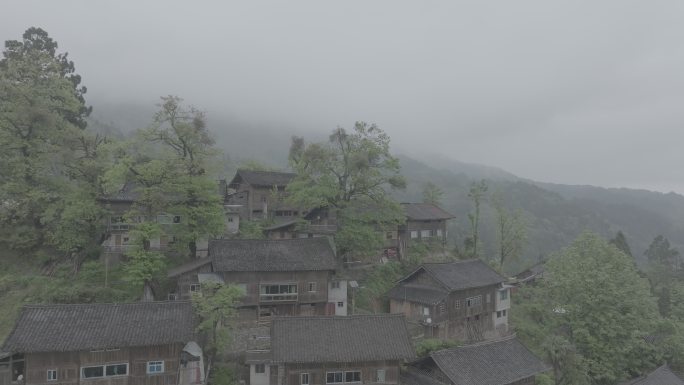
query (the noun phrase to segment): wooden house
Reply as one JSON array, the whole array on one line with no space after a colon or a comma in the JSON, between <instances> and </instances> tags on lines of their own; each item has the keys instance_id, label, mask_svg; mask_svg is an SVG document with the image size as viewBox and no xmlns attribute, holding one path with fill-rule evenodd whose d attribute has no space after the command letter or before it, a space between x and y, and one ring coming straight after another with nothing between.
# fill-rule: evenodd
<instances>
[{"instance_id":1,"label":"wooden house","mask_svg":"<svg viewBox=\"0 0 684 385\"><path fill-rule=\"evenodd\" d=\"M402 383L406 385L535 385L535 376L550 369L528 349L515 338L510 337L506 339L453 348L432 352L429 356L411 363L402 374Z\"/></svg>"},{"instance_id":2,"label":"wooden house","mask_svg":"<svg viewBox=\"0 0 684 385\"><path fill-rule=\"evenodd\" d=\"M201 282L210 281L236 285L242 288L245 294L241 301L239 312L240 321L268 322L273 315L347 315L347 282L336 274L338 267L334 250L328 238L305 238L282 240L212 240L209 244L209 256L189 263L169 272L169 277L177 280L177 293L179 298L184 299L190 298L193 292L201 290Z\"/></svg>"},{"instance_id":3,"label":"wooden house","mask_svg":"<svg viewBox=\"0 0 684 385\"><path fill-rule=\"evenodd\" d=\"M399 384L399 366L408 360L414 359L415 355L404 317L400 315L356 315L345 317L279 317L274 319L271 325L271 343L270 350L257 355L252 355L246 363L250 366L250 385L326 385L357 384Z\"/></svg>"},{"instance_id":4,"label":"wooden house","mask_svg":"<svg viewBox=\"0 0 684 385\"><path fill-rule=\"evenodd\" d=\"M479 259L446 263L434 263L424 264L400 280L386 295L390 301L390 313L403 313L410 322L423 325L425 336L430 338L451 339L474 341L497 337L508 333L508 313L510 306L510 293L509 286L503 284L504 278Z\"/></svg>"},{"instance_id":5,"label":"wooden house","mask_svg":"<svg viewBox=\"0 0 684 385\"><path fill-rule=\"evenodd\" d=\"M204 383L202 351L195 342L195 319L191 303L183 301L119 304L31 305L23 308L14 328L0 349L5 355L0 355L0 385L20 384L33 385L57 384L62 385L92 384L121 385L187 385Z\"/></svg>"},{"instance_id":6,"label":"wooden house","mask_svg":"<svg viewBox=\"0 0 684 385\"><path fill-rule=\"evenodd\" d=\"M286 194L285 189L288 184L297 174L282 172L239 170L227 186L225 204L242 206L241 215L241 220L252 220L271 219L282 221L300 216L300 210L285 203Z\"/></svg>"},{"instance_id":7,"label":"wooden house","mask_svg":"<svg viewBox=\"0 0 684 385\"><path fill-rule=\"evenodd\" d=\"M447 238L447 221L456 217L437 206L429 203L402 203L401 205L404 211L406 220L404 224L399 226L398 233L398 238L405 243L405 247L410 247L411 243L419 241L426 242L430 242L445 245Z\"/></svg>"}]
</instances>

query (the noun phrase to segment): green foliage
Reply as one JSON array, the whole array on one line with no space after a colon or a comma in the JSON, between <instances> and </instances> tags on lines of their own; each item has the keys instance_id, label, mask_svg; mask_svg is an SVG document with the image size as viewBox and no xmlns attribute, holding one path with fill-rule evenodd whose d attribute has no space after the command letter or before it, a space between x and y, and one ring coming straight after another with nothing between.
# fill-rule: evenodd
<instances>
[{"instance_id":1,"label":"green foliage","mask_svg":"<svg viewBox=\"0 0 684 385\"><path fill-rule=\"evenodd\" d=\"M263 232L263 228L262 224L258 221L253 221L241 220L239 226L239 237L243 239L264 239L265 237Z\"/></svg>"},{"instance_id":2,"label":"green foliage","mask_svg":"<svg viewBox=\"0 0 684 385\"><path fill-rule=\"evenodd\" d=\"M678 251L670 246L668 239L659 234L653 241L644 254L648 259L647 272L653 293L658 297L658 307L660 314L664 317L669 317L671 312L673 301L681 300L673 296L673 292L676 281L682 270L682 259Z\"/></svg>"},{"instance_id":3,"label":"green foliage","mask_svg":"<svg viewBox=\"0 0 684 385\"><path fill-rule=\"evenodd\" d=\"M472 202L473 207L473 211L467 215L470 225L470 236L465 240L464 245L467 253L470 254L471 258L478 258L481 250L480 245L479 226L480 222L481 206L487 199L486 193L487 195L488 186L485 180L481 180L480 182L472 182L468 195Z\"/></svg>"},{"instance_id":4,"label":"green foliage","mask_svg":"<svg viewBox=\"0 0 684 385\"><path fill-rule=\"evenodd\" d=\"M0 65L0 149L0 179L4 181L0 186L0 222L4 240L11 247L19 249L31 248L46 243L68 253L78 252L92 243L97 231L95 224L100 221L100 210L91 211L97 192L92 173L85 172L92 169L91 163L99 156L94 147L92 134L84 130L86 117L90 111L84 100L85 87L79 87L81 77L74 73L74 64L67 59L67 54L56 54L57 44L41 29L29 28L21 41L7 41ZM78 213L89 212L88 216L77 219Z\"/></svg>"},{"instance_id":5,"label":"green foliage","mask_svg":"<svg viewBox=\"0 0 684 385\"><path fill-rule=\"evenodd\" d=\"M125 274L124 279L133 285L139 287L151 284L155 279L159 278L166 266L166 258L161 252L150 250L150 243L152 239L158 238L161 232L159 224L151 222L145 222L136 224L129 232L132 239L133 246L131 250L127 252L127 260L124 266L124 270Z\"/></svg>"},{"instance_id":6,"label":"green foliage","mask_svg":"<svg viewBox=\"0 0 684 385\"><path fill-rule=\"evenodd\" d=\"M424 183L423 192L423 202L428 203L439 206L441 203L442 198L443 200L444 192L438 186L431 182Z\"/></svg>"},{"instance_id":7,"label":"green foliage","mask_svg":"<svg viewBox=\"0 0 684 385\"><path fill-rule=\"evenodd\" d=\"M351 134L341 127L332 131L329 142L306 144L302 138L294 137L290 151L289 161L297 176L287 187L290 203L297 206L310 208L323 207L336 211L340 230L335 241L341 255L365 256L369 254L373 248L377 247L382 238L382 234L376 234L369 229L374 226L377 231L396 224L401 214L400 207L387 195L387 189L399 189L405 187L405 181L399 172L400 168L398 159L391 155L389 151L390 137L376 126L357 121Z\"/></svg>"},{"instance_id":8,"label":"green foliage","mask_svg":"<svg viewBox=\"0 0 684 385\"><path fill-rule=\"evenodd\" d=\"M518 210L512 212L504 206L501 190L492 195L491 201L496 213L496 236L498 247L498 251L496 259L497 263L496 266L499 271L504 271L504 263L510 262L519 258L524 249L525 244L527 240L527 231L526 222L522 215L522 211Z\"/></svg>"},{"instance_id":9,"label":"green foliage","mask_svg":"<svg viewBox=\"0 0 684 385\"><path fill-rule=\"evenodd\" d=\"M209 356L212 361L224 351L228 348L231 342L231 333L232 323L236 314L235 305L244 294L242 290L236 286L228 285L228 286L215 283L203 283L201 293L194 293L192 300L194 309L199 319L198 332L203 334L207 339L207 344L204 345L205 354Z\"/></svg>"},{"instance_id":10,"label":"green foliage","mask_svg":"<svg viewBox=\"0 0 684 385\"><path fill-rule=\"evenodd\" d=\"M210 383L213 385L233 385L237 383L237 378L233 369L227 366L220 366L216 365L211 372L211 378Z\"/></svg>"},{"instance_id":11,"label":"green foliage","mask_svg":"<svg viewBox=\"0 0 684 385\"><path fill-rule=\"evenodd\" d=\"M359 291L356 302L357 307L371 311L375 313L384 312L385 304L383 296L404 274L405 270L399 262L392 261L381 265L374 266L364 281L364 285Z\"/></svg>"},{"instance_id":12,"label":"green foliage","mask_svg":"<svg viewBox=\"0 0 684 385\"><path fill-rule=\"evenodd\" d=\"M609 241L609 242L620 250L628 256L633 258L633 255L631 251L631 249L623 232L622 231L618 231L615 237Z\"/></svg>"},{"instance_id":13,"label":"green foliage","mask_svg":"<svg viewBox=\"0 0 684 385\"><path fill-rule=\"evenodd\" d=\"M430 339L425 339L416 344L416 353L418 357L424 357L428 355L434 351L455 347L461 344L457 341L450 340Z\"/></svg>"},{"instance_id":14,"label":"green foliage","mask_svg":"<svg viewBox=\"0 0 684 385\"><path fill-rule=\"evenodd\" d=\"M573 244L547 261L545 279L536 287L524 288L520 293L520 303L512 309L519 336L544 355L553 365L557 383L578 383L586 375L592 384L609 384L649 369L658 361L658 354L643 338L654 332L658 320L655 303L651 296L647 281L640 277L632 260L619 250L594 234L584 233Z\"/></svg>"}]
</instances>

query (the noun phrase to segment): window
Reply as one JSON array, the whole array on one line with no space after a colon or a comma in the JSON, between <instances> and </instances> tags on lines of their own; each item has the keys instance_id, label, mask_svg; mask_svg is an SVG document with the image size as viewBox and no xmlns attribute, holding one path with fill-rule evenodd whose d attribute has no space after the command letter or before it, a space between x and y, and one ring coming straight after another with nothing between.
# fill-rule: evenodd
<instances>
[{"instance_id":1,"label":"window","mask_svg":"<svg viewBox=\"0 0 684 385\"><path fill-rule=\"evenodd\" d=\"M173 223L176 224L181 223L181 216L175 215L177 216L173 216Z\"/></svg>"},{"instance_id":2,"label":"window","mask_svg":"<svg viewBox=\"0 0 684 385\"><path fill-rule=\"evenodd\" d=\"M235 219L231 216L229 217L227 218L229 219L227 219L229 223L233 222L234 220Z\"/></svg>"},{"instance_id":3,"label":"window","mask_svg":"<svg viewBox=\"0 0 684 385\"><path fill-rule=\"evenodd\" d=\"M316 292L317 287L317 283L315 282L309 282L308 285L308 291L311 292Z\"/></svg>"},{"instance_id":4,"label":"window","mask_svg":"<svg viewBox=\"0 0 684 385\"><path fill-rule=\"evenodd\" d=\"M466 299L466 305L467 307L471 307L480 306L482 302L482 297L481 295L477 295L479 296L471 297Z\"/></svg>"},{"instance_id":5,"label":"window","mask_svg":"<svg viewBox=\"0 0 684 385\"><path fill-rule=\"evenodd\" d=\"M436 232L436 233L438 237L442 237L443 235L443 233L441 229L437 229Z\"/></svg>"},{"instance_id":6,"label":"window","mask_svg":"<svg viewBox=\"0 0 684 385\"><path fill-rule=\"evenodd\" d=\"M423 307L423 315L425 316L429 316L430 314L430 309L427 307Z\"/></svg>"},{"instance_id":7,"label":"window","mask_svg":"<svg viewBox=\"0 0 684 385\"><path fill-rule=\"evenodd\" d=\"M339 289L340 287L340 282L338 281L331 281L331 289Z\"/></svg>"},{"instance_id":8,"label":"window","mask_svg":"<svg viewBox=\"0 0 684 385\"><path fill-rule=\"evenodd\" d=\"M53 370L47 370L47 381L55 381L58 379L57 376L57 370Z\"/></svg>"},{"instance_id":9,"label":"window","mask_svg":"<svg viewBox=\"0 0 684 385\"><path fill-rule=\"evenodd\" d=\"M334 372L326 372L326 384L352 383L357 383L361 382L361 371L348 371L344 372L340 371Z\"/></svg>"},{"instance_id":10,"label":"window","mask_svg":"<svg viewBox=\"0 0 684 385\"><path fill-rule=\"evenodd\" d=\"M258 374L265 374L265 364L255 364L255 373Z\"/></svg>"},{"instance_id":11,"label":"window","mask_svg":"<svg viewBox=\"0 0 684 385\"><path fill-rule=\"evenodd\" d=\"M376 374L376 382L379 383L384 383L386 380L386 370L384 369L377 369Z\"/></svg>"},{"instance_id":12,"label":"window","mask_svg":"<svg viewBox=\"0 0 684 385\"><path fill-rule=\"evenodd\" d=\"M297 300L298 296L297 284L276 284L272 285L260 285L260 300L265 301L293 301Z\"/></svg>"},{"instance_id":13,"label":"window","mask_svg":"<svg viewBox=\"0 0 684 385\"><path fill-rule=\"evenodd\" d=\"M478 314L474 316L474 319L477 321L479 321L480 317L480 315Z\"/></svg>"},{"instance_id":14,"label":"window","mask_svg":"<svg viewBox=\"0 0 684 385\"><path fill-rule=\"evenodd\" d=\"M326 384L343 383L343 372L327 372L326 375Z\"/></svg>"},{"instance_id":15,"label":"window","mask_svg":"<svg viewBox=\"0 0 684 385\"><path fill-rule=\"evenodd\" d=\"M443 302L439 304L439 313L441 314L445 314L446 312L446 304Z\"/></svg>"},{"instance_id":16,"label":"window","mask_svg":"<svg viewBox=\"0 0 684 385\"><path fill-rule=\"evenodd\" d=\"M411 231L410 236L411 239L415 239L418 238L418 232L416 231Z\"/></svg>"},{"instance_id":17,"label":"window","mask_svg":"<svg viewBox=\"0 0 684 385\"><path fill-rule=\"evenodd\" d=\"M174 301L178 299L178 297L176 293L169 293L167 299L170 301Z\"/></svg>"},{"instance_id":18,"label":"window","mask_svg":"<svg viewBox=\"0 0 684 385\"><path fill-rule=\"evenodd\" d=\"M500 296L500 300L503 301L508 299L508 289L504 289L499 292Z\"/></svg>"},{"instance_id":19,"label":"window","mask_svg":"<svg viewBox=\"0 0 684 385\"><path fill-rule=\"evenodd\" d=\"M147 363L147 374L152 374L163 373L164 371L164 361L150 361L148 362Z\"/></svg>"},{"instance_id":20,"label":"window","mask_svg":"<svg viewBox=\"0 0 684 385\"><path fill-rule=\"evenodd\" d=\"M502 316L502 312L501 311L497 311L496 313L496 317L499 318L503 317Z\"/></svg>"},{"instance_id":21,"label":"window","mask_svg":"<svg viewBox=\"0 0 684 385\"><path fill-rule=\"evenodd\" d=\"M96 366L82 367L81 370L81 379L98 378L105 377L124 376L128 374L128 363L123 363L119 364L113 364Z\"/></svg>"},{"instance_id":22,"label":"window","mask_svg":"<svg viewBox=\"0 0 684 385\"><path fill-rule=\"evenodd\" d=\"M429 238L431 235L431 231L429 230L421 230L421 238Z\"/></svg>"},{"instance_id":23,"label":"window","mask_svg":"<svg viewBox=\"0 0 684 385\"><path fill-rule=\"evenodd\" d=\"M502 313L503 316L505 317L507 314L507 310L503 310Z\"/></svg>"},{"instance_id":24,"label":"window","mask_svg":"<svg viewBox=\"0 0 684 385\"><path fill-rule=\"evenodd\" d=\"M201 290L201 285L199 284L191 284L190 287L190 292L200 292Z\"/></svg>"},{"instance_id":25,"label":"window","mask_svg":"<svg viewBox=\"0 0 684 385\"><path fill-rule=\"evenodd\" d=\"M361 382L361 375L360 371L348 371L346 372L345 373L345 383L360 382Z\"/></svg>"},{"instance_id":26,"label":"window","mask_svg":"<svg viewBox=\"0 0 684 385\"><path fill-rule=\"evenodd\" d=\"M454 301L454 308L456 309L460 309L461 305L461 300L458 300L458 299Z\"/></svg>"},{"instance_id":27,"label":"window","mask_svg":"<svg viewBox=\"0 0 684 385\"><path fill-rule=\"evenodd\" d=\"M342 301L338 302L337 303L337 307L341 307L340 308L344 307L344 302Z\"/></svg>"},{"instance_id":28,"label":"window","mask_svg":"<svg viewBox=\"0 0 684 385\"><path fill-rule=\"evenodd\" d=\"M300 376L300 385L309 385L309 373L301 373Z\"/></svg>"},{"instance_id":29,"label":"window","mask_svg":"<svg viewBox=\"0 0 684 385\"><path fill-rule=\"evenodd\" d=\"M393 239L393 233L391 232L387 232L386 235L386 239Z\"/></svg>"},{"instance_id":30,"label":"window","mask_svg":"<svg viewBox=\"0 0 684 385\"><path fill-rule=\"evenodd\" d=\"M486 294L486 303L490 303L491 301L491 296L490 294Z\"/></svg>"}]
</instances>

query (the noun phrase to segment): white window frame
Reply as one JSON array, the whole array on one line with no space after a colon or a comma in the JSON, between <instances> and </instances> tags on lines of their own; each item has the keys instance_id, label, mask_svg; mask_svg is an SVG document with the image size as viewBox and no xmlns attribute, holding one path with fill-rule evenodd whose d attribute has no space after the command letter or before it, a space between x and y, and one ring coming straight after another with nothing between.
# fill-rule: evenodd
<instances>
[{"instance_id":1,"label":"white window frame","mask_svg":"<svg viewBox=\"0 0 684 385\"><path fill-rule=\"evenodd\" d=\"M337 307L340 308L344 307L344 302L342 301L338 301L337 303Z\"/></svg>"},{"instance_id":2,"label":"white window frame","mask_svg":"<svg viewBox=\"0 0 684 385\"><path fill-rule=\"evenodd\" d=\"M420 235L421 239L424 238L430 238L431 236L431 230L421 230Z\"/></svg>"},{"instance_id":3,"label":"white window frame","mask_svg":"<svg viewBox=\"0 0 684 385\"><path fill-rule=\"evenodd\" d=\"M410 238L413 239L417 239L418 237L418 231L414 230L413 229L410 233Z\"/></svg>"},{"instance_id":4,"label":"white window frame","mask_svg":"<svg viewBox=\"0 0 684 385\"><path fill-rule=\"evenodd\" d=\"M437 237L442 237L443 235L443 233L441 229L437 229L436 231Z\"/></svg>"},{"instance_id":5,"label":"white window frame","mask_svg":"<svg viewBox=\"0 0 684 385\"><path fill-rule=\"evenodd\" d=\"M430 308L428 307L423 307L422 315L425 316L429 316L430 314Z\"/></svg>"},{"instance_id":6,"label":"white window frame","mask_svg":"<svg viewBox=\"0 0 684 385\"><path fill-rule=\"evenodd\" d=\"M310 375L307 371L307 373L300 373L300 385L309 385L310 383Z\"/></svg>"},{"instance_id":7,"label":"white window frame","mask_svg":"<svg viewBox=\"0 0 684 385\"><path fill-rule=\"evenodd\" d=\"M192 283L194 284L190 284L190 292L193 293L201 293L201 284L199 283Z\"/></svg>"},{"instance_id":8,"label":"white window frame","mask_svg":"<svg viewBox=\"0 0 684 385\"><path fill-rule=\"evenodd\" d=\"M58 379L58 373L57 369L48 369L47 372L47 381L57 381Z\"/></svg>"},{"instance_id":9,"label":"white window frame","mask_svg":"<svg viewBox=\"0 0 684 385\"><path fill-rule=\"evenodd\" d=\"M254 370L255 374L265 374L266 372L266 364L262 364L264 363L260 364L255 364L254 366ZM261 371L258 370L260 367L264 369Z\"/></svg>"},{"instance_id":10,"label":"white window frame","mask_svg":"<svg viewBox=\"0 0 684 385\"><path fill-rule=\"evenodd\" d=\"M325 383L328 384L340 384L344 383L344 371L329 371L331 372L326 372L326 376ZM328 376L332 373L334 377L337 374L341 375L340 376L341 381L337 382L339 381L328 382Z\"/></svg>"},{"instance_id":11,"label":"white window frame","mask_svg":"<svg viewBox=\"0 0 684 385\"><path fill-rule=\"evenodd\" d=\"M317 290L317 282L308 282L307 288L308 290L308 292L316 292Z\"/></svg>"},{"instance_id":12,"label":"white window frame","mask_svg":"<svg viewBox=\"0 0 684 385\"><path fill-rule=\"evenodd\" d=\"M162 359L158 361L148 361L146 367L146 372L148 375L153 374L161 374L165 372L165 363ZM161 370L157 370L151 371L152 366L153 367L159 367L160 369Z\"/></svg>"},{"instance_id":13,"label":"white window frame","mask_svg":"<svg viewBox=\"0 0 684 385\"><path fill-rule=\"evenodd\" d=\"M298 287L297 283L274 283L272 284L260 284L259 291L259 297L260 301L268 302L291 301L298 301ZM267 293L267 287L274 287L278 285L278 293ZM288 288L287 292L282 292L284 286ZM290 289L295 289L291 292Z\"/></svg>"},{"instance_id":14,"label":"white window frame","mask_svg":"<svg viewBox=\"0 0 684 385\"><path fill-rule=\"evenodd\" d=\"M113 363L100 365L96 365L84 366L80 368L80 379L93 379L111 377L121 377L128 376L130 372L129 363L127 362L121 362L119 363ZM126 374L107 375L107 368L111 366L118 366L121 365L126 365ZM103 375L101 376L85 377L84 370L88 368L95 368L97 367L101 367L103 371Z\"/></svg>"},{"instance_id":15,"label":"white window frame","mask_svg":"<svg viewBox=\"0 0 684 385\"><path fill-rule=\"evenodd\" d=\"M331 289L339 289L340 287L340 282L338 281L331 281Z\"/></svg>"},{"instance_id":16,"label":"white window frame","mask_svg":"<svg viewBox=\"0 0 684 385\"><path fill-rule=\"evenodd\" d=\"M361 383L363 382L362 371L360 370L349 370L345 371L334 371L326 372L326 376L325 383L328 384L334 384L357 383ZM358 373L359 375L359 381L346 381L348 372L349 373ZM334 377L338 373L341 377L341 382L328 382L328 375L333 373Z\"/></svg>"},{"instance_id":17,"label":"white window frame","mask_svg":"<svg viewBox=\"0 0 684 385\"><path fill-rule=\"evenodd\" d=\"M508 300L508 289L504 289L499 291L499 300L502 301Z\"/></svg>"},{"instance_id":18,"label":"white window frame","mask_svg":"<svg viewBox=\"0 0 684 385\"><path fill-rule=\"evenodd\" d=\"M386 370L384 369L377 369L376 372L376 382L379 383L385 383L386 381Z\"/></svg>"}]
</instances>

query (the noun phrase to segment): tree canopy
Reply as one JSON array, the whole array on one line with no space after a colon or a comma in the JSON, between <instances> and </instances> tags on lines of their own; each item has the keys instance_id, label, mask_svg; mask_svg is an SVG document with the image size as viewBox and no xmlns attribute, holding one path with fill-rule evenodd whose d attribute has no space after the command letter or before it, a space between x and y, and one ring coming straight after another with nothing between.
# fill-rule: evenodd
<instances>
[{"instance_id":1,"label":"tree canopy","mask_svg":"<svg viewBox=\"0 0 684 385\"><path fill-rule=\"evenodd\" d=\"M336 213L339 228L336 238L337 249L343 254L368 255L382 247L383 235L380 231L403 218L401 208L388 194L388 189L398 189L406 187L404 179L400 174L399 160L390 153L390 137L377 126L358 121L351 132L339 127L333 131L326 143L305 143L303 138L293 137L289 155L290 165L298 175L287 187L290 202L301 207L312 208L328 208Z\"/></svg>"}]
</instances>

